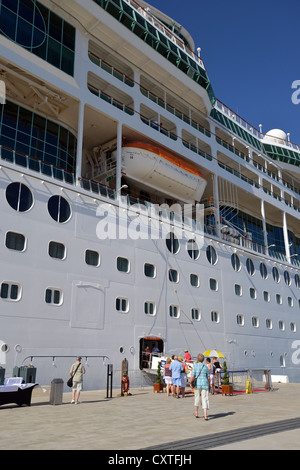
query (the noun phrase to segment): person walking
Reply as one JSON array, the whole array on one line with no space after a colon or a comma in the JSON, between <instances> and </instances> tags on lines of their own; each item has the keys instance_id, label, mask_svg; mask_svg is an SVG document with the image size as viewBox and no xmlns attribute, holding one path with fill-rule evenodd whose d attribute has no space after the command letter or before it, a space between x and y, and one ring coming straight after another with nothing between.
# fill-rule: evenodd
<instances>
[{"instance_id":1,"label":"person walking","mask_svg":"<svg viewBox=\"0 0 300 470\"><path fill-rule=\"evenodd\" d=\"M183 366L181 362L178 361L178 357L175 355L173 361L170 366L170 370L172 370L172 394L174 398L175 396L175 390L176 392L176 397L178 400L181 386L182 386L181 379L181 371L183 370Z\"/></svg>"},{"instance_id":2,"label":"person walking","mask_svg":"<svg viewBox=\"0 0 300 470\"><path fill-rule=\"evenodd\" d=\"M214 394L215 390L214 380L215 372L215 368L214 364L211 363L211 359L209 358L206 359L208 370L209 368L210 378L210 383L211 393Z\"/></svg>"},{"instance_id":3,"label":"person walking","mask_svg":"<svg viewBox=\"0 0 300 470\"><path fill-rule=\"evenodd\" d=\"M202 403L202 408L204 411L204 418L207 422L208 418L207 415L207 411L209 408L209 390L210 386L209 379L210 374L207 365L203 364L204 358L204 354L198 354L197 358L197 362L194 364L190 379L190 383L192 386L192 381L196 378L196 386L194 390L194 403L195 409L194 416L199 419L198 411L201 400Z\"/></svg>"},{"instance_id":4,"label":"person walking","mask_svg":"<svg viewBox=\"0 0 300 470\"><path fill-rule=\"evenodd\" d=\"M164 370L164 380L165 380L167 396L171 396L170 395L172 384L172 371L170 370L171 360L170 358L167 358L166 365L165 363Z\"/></svg>"},{"instance_id":5,"label":"person walking","mask_svg":"<svg viewBox=\"0 0 300 470\"><path fill-rule=\"evenodd\" d=\"M72 392L72 399L71 403L73 404L73 403L77 404L79 403L79 399L80 393L82 389L83 378L83 374L86 372L84 367L81 362L81 356L78 356L76 362L71 366L70 375L73 379Z\"/></svg>"}]
</instances>

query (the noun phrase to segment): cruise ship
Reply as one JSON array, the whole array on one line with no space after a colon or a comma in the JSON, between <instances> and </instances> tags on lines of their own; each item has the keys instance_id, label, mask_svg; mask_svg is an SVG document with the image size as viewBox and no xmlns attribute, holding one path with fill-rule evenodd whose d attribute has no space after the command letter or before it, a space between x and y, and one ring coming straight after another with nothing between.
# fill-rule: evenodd
<instances>
[{"instance_id":1,"label":"cruise ship","mask_svg":"<svg viewBox=\"0 0 300 470\"><path fill-rule=\"evenodd\" d=\"M54 378L68 379L70 366L78 355L82 356L87 372L84 379L85 389L100 389L106 385L108 363L118 372L126 357L131 381L138 383L145 372L144 350L155 347L163 356L182 355L186 348L194 358L200 352L214 348L222 352L230 369L265 369L283 380L300 382L300 147L292 143L284 131L271 128L265 135L216 98L207 70L190 34L180 23L142 0L1 0L0 5L0 76L1 104L0 127L0 199L1 221L0 242L0 363L9 378L17 367L32 365L36 368L36 382L47 385Z\"/></svg>"}]
</instances>

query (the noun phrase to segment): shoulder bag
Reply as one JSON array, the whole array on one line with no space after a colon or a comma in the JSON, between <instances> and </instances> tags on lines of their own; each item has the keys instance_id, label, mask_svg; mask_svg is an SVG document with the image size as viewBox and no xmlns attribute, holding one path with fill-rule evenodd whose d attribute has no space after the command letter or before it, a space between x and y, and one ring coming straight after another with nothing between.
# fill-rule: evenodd
<instances>
[{"instance_id":1,"label":"shoulder bag","mask_svg":"<svg viewBox=\"0 0 300 470\"><path fill-rule=\"evenodd\" d=\"M191 381L191 386L192 388L196 388L197 382L197 380L201 373L203 369L204 365L202 363L202 368L200 372L198 374L196 378L195 376L192 382Z\"/></svg>"},{"instance_id":2,"label":"shoulder bag","mask_svg":"<svg viewBox=\"0 0 300 470\"><path fill-rule=\"evenodd\" d=\"M67 384L70 387L74 386L73 385L73 378L75 375L81 363L79 363L73 375L68 379Z\"/></svg>"}]
</instances>

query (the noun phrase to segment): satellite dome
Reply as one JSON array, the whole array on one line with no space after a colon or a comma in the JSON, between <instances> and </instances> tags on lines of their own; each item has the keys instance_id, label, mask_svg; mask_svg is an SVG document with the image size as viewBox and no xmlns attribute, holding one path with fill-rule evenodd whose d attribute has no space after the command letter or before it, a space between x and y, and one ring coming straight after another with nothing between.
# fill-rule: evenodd
<instances>
[{"instance_id":1,"label":"satellite dome","mask_svg":"<svg viewBox=\"0 0 300 470\"><path fill-rule=\"evenodd\" d=\"M273 129L269 131L268 131L265 136L264 139L266 141L276 143L283 144L288 140L287 138L287 134L283 131L279 129Z\"/></svg>"}]
</instances>

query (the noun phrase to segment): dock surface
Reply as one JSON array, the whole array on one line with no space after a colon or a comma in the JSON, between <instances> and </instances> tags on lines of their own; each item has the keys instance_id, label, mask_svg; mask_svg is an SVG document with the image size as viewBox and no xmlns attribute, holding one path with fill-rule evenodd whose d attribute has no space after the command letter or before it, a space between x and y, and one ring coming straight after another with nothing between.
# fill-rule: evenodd
<instances>
[{"instance_id":1,"label":"dock surface","mask_svg":"<svg viewBox=\"0 0 300 470\"><path fill-rule=\"evenodd\" d=\"M200 419L194 418L194 396L190 394L184 398L176 399L163 393L154 393L151 387L130 390L131 395L121 397L118 390L113 390L113 398L106 399L106 390L94 391L82 391L80 405L71 404L71 392L64 393L62 405L49 405L50 387L44 393L39 387L33 390L31 406L4 405L0 407L1 428L0 433L0 450L132 450L151 449L161 453L163 449L172 452L187 450L298 450L300 446L300 384L280 384L273 384L273 390L232 396L210 395L209 421L204 421L201 408L199 411Z\"/></svg>"}]
</instances>

